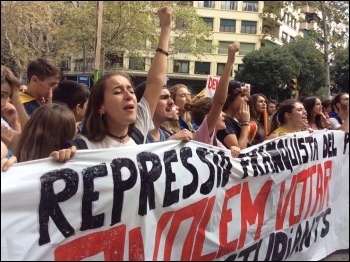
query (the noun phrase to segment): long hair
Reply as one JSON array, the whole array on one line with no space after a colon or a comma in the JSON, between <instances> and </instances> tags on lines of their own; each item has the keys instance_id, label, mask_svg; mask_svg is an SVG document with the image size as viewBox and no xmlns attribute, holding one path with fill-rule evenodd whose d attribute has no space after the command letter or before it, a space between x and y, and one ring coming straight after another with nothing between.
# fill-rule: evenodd
<instances>
[{"instance_id":1,"label":"long hair","mask_svg":"<svg viewBox=\"0 0 350 262\"><path fill-rule=\"evenodd\" d=\"M169 89L170 94L171 98L174 102L176 105L176 97L179 90L179 89L184 88L186 88L190 93L190 90L186 85L182 84L178 84L171 86ZM188 126L191 130L189 131L194 131L192 127L192 119L190 114L187 110L184 115L184 120Z\"/></svg>"},{"instance_id":2,"label":"long hair","mask_svg":"<svg viewBox=\"0 0 350 262\"><path fill-rule=\"evenodd\" d=\"M239 87L236 86L241 84L237 81L230 81L229 84L228 94L224 105L223 107L223 111L226 111L236 98L240 95L244 94L243 88ZM238 83L240 84L237 84Z\"/></svg>"},{"instance_id":3,"label":"long hair","mask_svg":"<svg viewBox=\"0 0 350 262\"><path fill-rule=\"evenodd\" d=\"M66 105L55 103L50 103L42 106L36 110L34 112L23 129L18 143L17 150L16 149L18 162L21 162L39 159L49 157L50 153L53 151L59 150L65 147L66 142L73 139L76 133L75 119L73 113Z\"/></svg>"},{"instance_id":4,"label":"long hair","mask_svg":"<svg viewBox=\"0 0 350 262\"><path fill-rule=\"evenodd\" d=\"M104 102L104 94L107 86L107 82L111 77L116 76L122 76L129 80L132 86L134 86L131 77L126 73L121 71L117 71L117 72L106 74L101 77L94 85L91 89L88 101L88 105L83 122L83 127L81 131L81 134L87 137L91 141L97 142L101 141L106 137L107 133L107 127L106 122L103 115L102 117L99 111L101 107ZM132 127L132 125L129 126Z\"/></svg>"},{"instance_id":5,"label":"long hair","mask_svg":"<svg viewBox=\"0 0 350 262\"><path fill-rule=\"evenodd\" d=\"M258 99L259 96L264 98L267 105L268 101L265 95L261 94L262 93L258 93L251 96L248 103L250 107L250 112L251 118L252 118L263 123L263 111L261 114L260 119L258 119L258 114L256 110L256 106Z\"/></svg>"},{"instance_id":6,"label":"long hair","mask_svg":"<svg viewBox=\"0 0 350 262\"><path fill-rule=\"evenodd\" d=\"M185 104L185 107L186 111L189 111L191 115L191 117L194 123L199 126L201 125L205 117L210 111L212 107L212 98L206 97L202 98L201 98L194 102L190 102Z\"/></svg>"},{"instance_id":7,"label":"long hair","mask_svg":"<svg viewBox=\"0 0 350 262\"><path fill-rule=\"evenodd\" d=\"M279 106L277 111L275 113L272 118L270 132L269 134L273 133L278 127L286 123L285 114L288 113L292 113L292 112L295 107L295 103L301 103L293 99L289 99L284 101L279 105Z\"/></svg>"},{"instance_id":8,"label":"long hair","mask_svg":"<svg viewBox=\"0 0 350 262\"><path fill-rule=\"evenodd\" d=\"M313 96L311 96L304 99L303 102L304 107L307 113L307 117L308 123L309 124L313 122L312 117L313 113L313 109L315 105L318 98L319 97ZM315 120L314 122L319 130L324 128L324 126L322 122L322 117L320 114L315 116Z\"/></svg>"}]
</instances>

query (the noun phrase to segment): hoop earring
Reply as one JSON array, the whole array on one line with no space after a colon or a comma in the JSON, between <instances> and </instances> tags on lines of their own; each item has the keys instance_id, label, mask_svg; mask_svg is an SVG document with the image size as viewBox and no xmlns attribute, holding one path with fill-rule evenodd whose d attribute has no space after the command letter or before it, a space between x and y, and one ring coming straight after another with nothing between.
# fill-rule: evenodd
<instances>
[{"instance_id":1,"label":"hoop earring","mask_svg":"<svg viewBox=\"0 0 350 262\"><path fill-rule=\"evenodd\" d=\"M106 122L106 119L104 114L102 113L100 113L100 119L103 124Z\"/></svg>"}]
</instances>

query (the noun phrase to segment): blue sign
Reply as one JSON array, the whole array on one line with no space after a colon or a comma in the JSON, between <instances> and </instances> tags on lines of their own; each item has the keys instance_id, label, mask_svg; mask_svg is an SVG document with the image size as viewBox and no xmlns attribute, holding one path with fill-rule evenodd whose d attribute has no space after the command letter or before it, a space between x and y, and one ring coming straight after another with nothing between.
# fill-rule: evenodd
<instances>
[{"instance_id":1,"label":"blue sign","mask_svg":"<svg viewBox=\"0 0 350 262\"><path fill-rule=\"evenodd\" d=\"M88 75L77 75L77 82L80 83L84 84L88 87L86 88L90 88L90 76Z\"/></svg>"}]
</instances>

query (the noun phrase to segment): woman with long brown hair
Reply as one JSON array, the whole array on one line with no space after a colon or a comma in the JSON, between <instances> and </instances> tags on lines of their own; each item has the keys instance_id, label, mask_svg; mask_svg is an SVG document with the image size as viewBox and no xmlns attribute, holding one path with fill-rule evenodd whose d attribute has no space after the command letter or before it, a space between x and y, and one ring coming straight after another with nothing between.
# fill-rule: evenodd
<instances>
[{"instance_id":1,"label":"woman with long brown hair","mask_svg":"<svg viewBox=\"0 0 350 262\"><path fill-rule=\"evenodd\" d=\"M66 142L73 139L76 133L75 119L73 113L66 105L55 103L49 103L42 106L35 110L22 131L18 144L16 154L19 163L21 162L45 158L49 157L50 153L54 151L59 150L66 147Z\"/></svg>"}]
</instances>

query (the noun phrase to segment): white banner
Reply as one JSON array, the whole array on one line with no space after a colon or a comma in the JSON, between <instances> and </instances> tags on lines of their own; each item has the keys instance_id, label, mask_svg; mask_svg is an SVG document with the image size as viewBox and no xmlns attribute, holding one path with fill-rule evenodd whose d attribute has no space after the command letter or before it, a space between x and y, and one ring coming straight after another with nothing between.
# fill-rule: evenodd
<instances>
[{"instance_id":1,"label":"white banner","mask_svg":"<svg viewBox=\"0 0 350 262\"><path fill-rule=\"evenodd\" d=\"M207 82L206 81L205 97L210 97L212 98L214 96L216 89L218 86L219 81L220 77L216 77L208 75Z\"/></svg>"},{"instance_id":2,"label":"white banner","mask_svg":"<svg viewBox=\"0 0 350 262\"><path fill-rule=\"evenodd\" d=\"M121 148L78 151L72 160L63 164L46 159L17 164L1 175L1 260L33 260L37 261L60 260L253 260L289 260L293 261L320 260L336 250L349 248L349 133L338 131L316 131L312 134L305 132L287 135L244 150L239 158L231 159L229 151L196 142L185 143L173 141Z\"/></svg>"}]
</instances>

